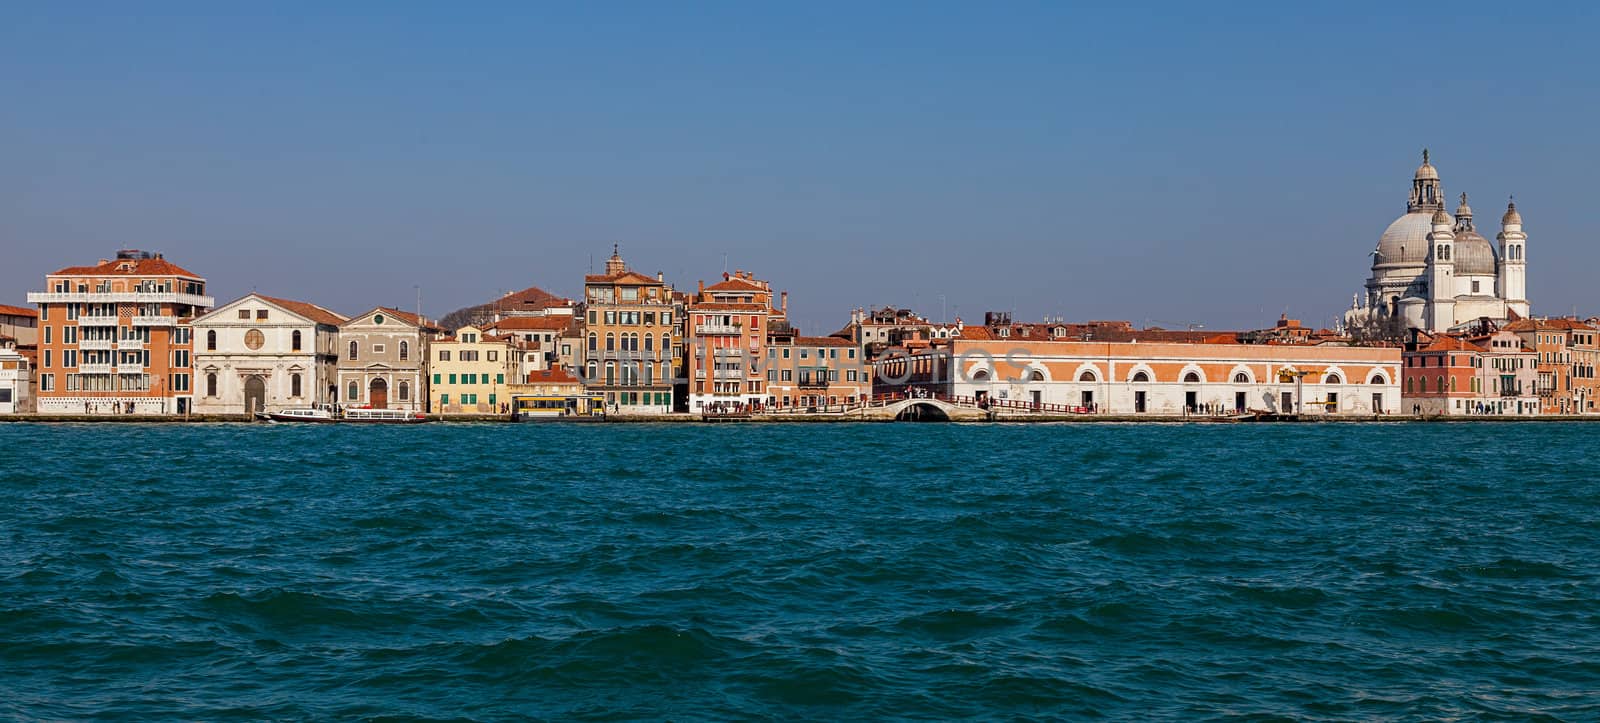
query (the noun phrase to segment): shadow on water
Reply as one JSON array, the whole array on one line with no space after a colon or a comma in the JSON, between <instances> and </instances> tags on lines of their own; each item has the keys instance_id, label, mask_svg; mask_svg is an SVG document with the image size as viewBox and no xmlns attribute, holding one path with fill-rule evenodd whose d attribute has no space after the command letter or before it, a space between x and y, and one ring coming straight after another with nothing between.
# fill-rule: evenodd
<instances>
[{"instance_id":1,"label":"shadow on water","mask_svg":"<svg viewBox=\"0 0 1600 723\"><path fill-rule=\"evenodd\" d=\"M950 418L944 411L934 404L926 403L916 403L908 406L896 415L895 421L924 422L949 422Z\"/></svg>"}]
</instances>

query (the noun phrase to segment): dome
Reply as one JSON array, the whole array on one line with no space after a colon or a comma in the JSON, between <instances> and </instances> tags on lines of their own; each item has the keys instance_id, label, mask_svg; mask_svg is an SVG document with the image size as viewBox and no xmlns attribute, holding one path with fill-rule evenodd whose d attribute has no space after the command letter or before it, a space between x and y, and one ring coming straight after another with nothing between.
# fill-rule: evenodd
<instances>
[{"instance_id":1,"label":"dome","mask_svg":"<svg viewBox=\"0 0 1600 723\"><path fill-rule=\"evenodd\" d=\"M1492 276L1497 273L1496 251L1490 241L1473 230L1465 230L1457 232L1454 246L1454 270L1457 275L1479 275Z\"/></svg>"},{"instance_id":2,"label":"dome","mask_svg":"<svg viewBox=\"0 0 1600 723\"><path fill-rule=\"evenodd\" d=\"M1431 219L1431 223L1435 225L1444 224L1448 225L1452 223L1451 216L1448 214L1441 208L1434 212Z\"/></svg>"},{"instance_id":3,"label":"dome","mask_svg":"<svg viewBox=\"0 0 1600 723\"><path fill-rule=\"evenodd\" d=\"M1432 211L1417 211L1403 215L1391 224L1381 236L1377 250L1378 258L1374 258L1374 264L1410 264L1421 265L1425 263L1430 245L1427 237L1432 231Z\"/></svg>"},{"instance_id":4,"label":"dome","mask_svg":"<svg viewBox=\"0 0 1600 723\"><path fill-rule=\"evenodd\" d=\"M1520 214L1516 209L1514 202L1511 202L1502 218L1501 225L1506 225L1515 224L1520 225L1523 223Z\"/></svg>"},{"instance_id":5,"label":"dome","mask_svg":"<svg viewBox=\"0 0 1600 723\"><path fill-rule=\"evenodd\" d=\"M1417 170L1414 176L1414 180L1438 180L1439 176L1435 168L1429 162L1425 161Z\"/></svg>"}]
</instances>

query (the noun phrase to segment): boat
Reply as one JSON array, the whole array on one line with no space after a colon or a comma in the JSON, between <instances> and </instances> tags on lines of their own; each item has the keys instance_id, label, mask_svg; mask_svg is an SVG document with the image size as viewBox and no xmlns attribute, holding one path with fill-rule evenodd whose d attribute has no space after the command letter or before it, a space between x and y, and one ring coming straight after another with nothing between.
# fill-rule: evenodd
<instances>
[{"instance_id":1,"label":"boat","mask_svg":"<svg viewBox=\"0 0 1600 723\"><path fill-rule=\"evenodd\" d=\"M257 417L274 422L323 423L333 423L339 421L333 409L325 405L318 405L312 407L288 408L268 413L259 413Z\"/></svg>"},{"instance_id":2,"label":"boat","mask_svg":"<svg viewBox=\"0 0 1600 723\"><path fill-rule=\"evenodd\" d=\"M394 409L349 408L344 411L341 421L352 423L413 424L424 423L432 421L423 414Z\"/></svg>"}]
</instances>

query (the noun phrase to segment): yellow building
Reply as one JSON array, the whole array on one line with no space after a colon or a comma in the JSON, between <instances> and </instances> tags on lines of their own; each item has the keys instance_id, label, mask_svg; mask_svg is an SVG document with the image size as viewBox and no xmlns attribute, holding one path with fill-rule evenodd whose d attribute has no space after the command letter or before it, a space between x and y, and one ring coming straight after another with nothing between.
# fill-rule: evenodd
<instances>
[{"instance_id":1,"label":"yellow building","mask_svg":"<svg viewBox=\"0 0 1600 723\"><path fill-rule=\"evenodd\" d=\"M440 337L430 344L430 409L439 414L498 414L510 412L509 385L518 381L517 372L526 353L526 346L514 338L485 334L480 327L470 325L458 329L453 336Z\"/></svg>"}]
</instances>

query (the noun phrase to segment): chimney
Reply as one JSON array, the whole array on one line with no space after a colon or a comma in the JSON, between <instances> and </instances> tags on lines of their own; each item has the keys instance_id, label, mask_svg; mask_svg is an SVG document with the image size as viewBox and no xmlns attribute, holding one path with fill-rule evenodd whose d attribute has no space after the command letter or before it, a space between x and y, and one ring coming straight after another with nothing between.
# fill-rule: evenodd
<instances>
[{"instance_id":1,"label":"chimney","mask_svg":"<svg viewBox=\"0 0 1600 723\"><path fill-rule=\"evenodd\" d=\"M730 279L730 275L725 271L722 275L723 280L726 281Z\"/></svg>"},{"instance_id":2,"label":"chimney","mask_svg":"<svg viewBox=\"0 0 1600 723\"><path fill-rule=\"evenodd\" d=\"M781 305L780 309L786 316L787 310L787 305L788 295L787 291L780 292Z\"/></svg>"},{"instance_id":3,"label":"chimney","mask_svg":"<svg viewBox=\"0 0 1600 723\"><path fill-rule=\"evenodd\" d=\"M664 283L664 272L658 271L656 275L656 281Z\"/></svg>"},{"instance_id":4,"label":"chimney","mask_svg":"<svg viewBox=\"0 0 1600 723\"><path fill-rule=\"evenodd\" d=\"M704 281L699 279L698 286L698 294L703 295L705 288Z\"/></svg>"}]
</instances>

